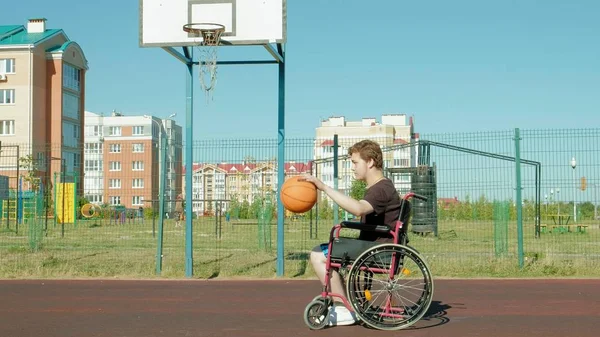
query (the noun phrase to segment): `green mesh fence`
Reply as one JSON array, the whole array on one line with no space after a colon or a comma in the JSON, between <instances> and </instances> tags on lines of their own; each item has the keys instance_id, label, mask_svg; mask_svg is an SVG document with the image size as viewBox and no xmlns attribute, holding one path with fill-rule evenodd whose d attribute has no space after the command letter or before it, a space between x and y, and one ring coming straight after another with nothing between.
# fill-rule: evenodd
<instances>
[{"instance_id":1,"label":"green mesh fence","mask_svg":"<svg viewBox=\"0 0 600 337\"><path fill-rule=\"evenodd\" d=\"M504 256L508 253L508 234L509 212L510 206L508 202L494 202L493 205L494 209L493 210L494 236L494 243L495 253L497 257Z\"/></svg>"},{"instance_id":2,"label":"green mesh fence","mask_svg":"<svg viewBox=\"0 0 600 337\"><path fill-rule=\"evenodd\" d=\"M410 244L424 256L436 276L600 276L600 218L598 207L600 200L600 129L573 129L569 130L520 130L520 147L516 147L515 130L470 133L422 134L416 139L375 138L384 149L384 171L401 194L416 189L429 195L429 203L417 205L409 230ZM24 178L20 184L15 169L2 171L0 175L0 277L155 277L158 230L158 174L150 174L159 167L157 148L150 147L152 161L144 164L123 162L119 166L107 158L100 167L96 158L110 155L86 144L81 171L71 165L62 172L60 163L49 160L23 167L18 174ZM314 277L308 259L310 249L327 240L332 224L354 216L338 209L322 193L312 211L302 214L285 213L283 220L277 217L277 140L273 139L200 140L194 144L194 168L181 168L180 146L169 153L165 207L162 277L184 277L186 232L184 224L176 221L176 196L182 193L185 170L193 170L193 193L191 206L194 277L273 277L276 272L278 238L277 227L282 222L284 231L285 277ZM363 138L340 137L336 149L332 137L286 140L285 177L311 173L348 195L359 195L362 187L353 179L350 163L345 156L350 145ZM56 188L64 178L66 183L78 179L73 222L62 224L56 217L57 199ZM0 166L5 168L18 166L16 148L3 144ZM94 216L82 217L81 205L94 203ZM143 147L122 144L120 153L139 152ZM37 200L35 208L28 195L19 201L19 192L31 191ZM20 146L21 153L42 152L50 148L36 149ZM36 177L48 187L44 193L32 177ZM271 200L271 211L265 212L267 197ZM522 161L519 168L514 161L517 157ZM53 174L44 173L51 166Z\"/></svg>"}]
</instances>

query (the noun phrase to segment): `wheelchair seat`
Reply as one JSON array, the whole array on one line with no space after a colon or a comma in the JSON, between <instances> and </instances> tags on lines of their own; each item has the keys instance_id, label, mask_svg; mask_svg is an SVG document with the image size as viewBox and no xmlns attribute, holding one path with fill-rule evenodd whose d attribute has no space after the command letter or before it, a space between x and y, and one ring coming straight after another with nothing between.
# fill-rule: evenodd
<instances>
[{"instance_id":1,"label":"wheelchair seat","mask_svg":"<svg viewBox=\"0 0 600 337\"><path fill-rule=\"evenodd\" d=\"M408 243L407 230L410 213L411 205L409 201L401 199L400 214L399 219L390 225L373 225L359 222L349 221L342 221L339 225L340 229L345 228L363 231L374 232L382 234L389 234L398 230L398 235L396 239L387 243L404 244ZM355 238L341 237L337 236L333 237L333 229L332 231L332 249L329 253L331 256L331 262L341 262L350 263L354 261L357 257L368 249L386 242L361 240Z\"/></svg>"}]
</instances>

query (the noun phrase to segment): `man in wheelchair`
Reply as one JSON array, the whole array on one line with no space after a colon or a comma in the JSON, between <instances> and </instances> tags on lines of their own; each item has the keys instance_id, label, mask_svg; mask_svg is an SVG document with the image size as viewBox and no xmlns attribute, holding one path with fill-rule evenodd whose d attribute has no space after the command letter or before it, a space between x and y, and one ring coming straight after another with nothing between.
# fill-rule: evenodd
<instances>
[{"instance_id":1,"label":"man in wheelchair","mask_svg":"<svg viewBox=\"0 0 600 337\"><path fill-rule=\"evenodd\" d=\"M386 178L383 173L383 155L379 144L370 140L363 140L349 148L348 153L351 158L353 171L356 179L365 181L367 185L366 193L361 200L354 199L326 185L316 177L305 175L305 179L315 184L318 189L324 192L336 203L342 208L361 219L361 222L370 226L392 226L400 216L402 201L392 181ZM315 247L311 252L310 261L321 283L325 285L328 242ZM334 297L334 304L330 311L330 325L350 325L356 322L356 316L344 306L342 300ZM382 242L393 242L393 238L390 234L379 231L367 231L361 230L358 239L367 241ZM337 271L332 271L330 283L332 292L346 296L342 279Z\"/></svg>"}]
</instances>

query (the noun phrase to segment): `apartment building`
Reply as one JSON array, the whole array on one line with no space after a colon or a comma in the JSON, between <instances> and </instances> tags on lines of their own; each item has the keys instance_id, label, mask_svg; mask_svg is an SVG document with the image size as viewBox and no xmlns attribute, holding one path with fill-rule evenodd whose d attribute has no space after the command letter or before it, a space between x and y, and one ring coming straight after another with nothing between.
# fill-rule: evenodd
<instances>
[{"instance_id":1,"label":"apartment building","mask_svg":"<svg viewBox=\"0 0 600 337\"><path fill-rule=\"evenodd\" d=\"M414 136L414 127L412 119L403 114L382 114L380 121L373 117L362 118L358 121L348 121L344 116L332 117L321 121L320 126L316 128L316 134L314 146L314 173L327 185L334 186L334 135L338 135L338 157L342 158L347 155L349 147L362 139L370 139L379 143L383 150L384 168L397 168L414 166L415 149L410 147L401 148L403 144L409 144ZM344 193L349 192L354 177L351 168L351 161L341 158L338 162L338 189ZM404 190L410 188L410 174L395 174L392 178L398 190Z\"/></svg>"},{"instance_id":2,"label":"apartment building","mask_svg":"<svg viewBox=\"0 0 600 337\"><path fill-rule=\"evenodd\" d=\"M193 167L192 180L192 212L198 215L202 215L216 208L216 203L220 202L221 211L226 212L229 208L229 200L235 199L241 202L247 201L251 204L257 198L262 198L276 195L278 183L277 163L273 162L260 162L258 163L223 163L215 164L209 163L203 164L195 163ZM309 172L309 163L289 162L284 164L284 172L286 179L292 176ZM185 192L185 168L182 177L182 185Z\"/></svg>"},{"instance_id":3,"label":"apartment building","mask_svg":"<svg viewBox=\"0 0 600 337\"><path fill-rule=\"evenodd\" d=\"M68 174L66 179L83 174L81 146L83 142L81 131L84 123L83 112L85 104L85 75L88 68L88 63L81 47L75 42L70 40L62 29L47 29L45 18L35 18L28 21L26 25L10 25L0 26L0 141L3 146L3 157L0 163L0 175L8 176L12 189L17 185L16 173L19 157L32 157L32 167L44 182L51 178L54 172L60 172L63 168Z\"/></svg>"},{"instance_id":4,"label":"apartment building","mask_svg":"<svg viewBox=\"0 0 600 337\"><path fill-rule=\"evenodd\" d=\"M149 116L126 116L113 110L109 116L85 111L84 146L84 196L91 202L96 204L122 205L128 208L150 207L157 206L151 202L158 200L160 172L161 150L159 146L162 137L166 137L167 146L165 167L166 185L165 183L166 199L174 199L181 191L181 181L175 177L181 177L182 149L181 145L182 128L170 119L161 119ZM172 203L166 203L167 211L171 211Z\"/></svg>"}]
</instances>

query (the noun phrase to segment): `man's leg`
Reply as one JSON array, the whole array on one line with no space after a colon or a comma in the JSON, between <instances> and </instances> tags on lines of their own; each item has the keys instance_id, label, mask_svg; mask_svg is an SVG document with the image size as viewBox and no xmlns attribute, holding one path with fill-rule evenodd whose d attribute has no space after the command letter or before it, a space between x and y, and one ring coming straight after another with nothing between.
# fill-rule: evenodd
<instances>
[{"instance_id":1,"label":"man's leg","mask_svg":"<svg viewBox=\"0 0 600 337\"><path fill-rule=\"evenodd\" d=\"M329 325L351 325L355 323L356 319L355 315L346 308L341 298L336 297L332 297L334 304L329 311ZM325 285L326 273L326 263L327 259L320 245L311 250L310 262L322 285ZM331 288L331 292L342 296L346 297L345 291L342 280L336 269L330 270L331 276L330 282Z\"/></svg>"},{"instance_id":2,"label":"man's leg","mask_svg":"<svg viewBox=\"0 0 600 337\"><path fill-rule=\"evenodd\" d=\"M326 271L326 263L327 259L319 244L311 252L310 258L311 264L316 274L322 285L325 285ZM342 280L337 270L332 269L330 272L331 274L330 284L331 286L331 292L346 297L345 291ZM333 297L334 302L342 303L343 301L339 298Z\"/></svg>"}]
</instances>

